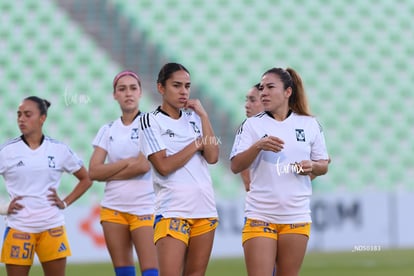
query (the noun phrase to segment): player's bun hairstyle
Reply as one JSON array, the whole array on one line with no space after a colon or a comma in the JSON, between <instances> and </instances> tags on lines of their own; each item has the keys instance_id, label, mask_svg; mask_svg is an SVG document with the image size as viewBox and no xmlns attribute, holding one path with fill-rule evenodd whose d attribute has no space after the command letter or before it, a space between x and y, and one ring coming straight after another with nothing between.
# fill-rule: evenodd
<instances>
[{"instance_id":1,"label":"player's bun hairstyle","mask_svg":"<svg viewBox=\"0 0 414 276\"><path fill-rule=\"evenodd\" d=\"M139 76L134 72L130 70L126 70L119 72L114 78L113 83L113 87L114 93L118 80L119 82L119 79L125 76L131 76L136 79L140 88L141 88L141 82Z\"/></svg>"},{"instance_id":2,"label":"player's bun hairstyle","mask_svg":"<svg viewBox=\"0 0 414 276\"><path fill-rule=\"evenodd\" d=\"M49 108L51 104L48 100L39 98L40 97L34 96L30 96L28 97L23 100L28 100L32 101L36 103L38 108L40 112L40 115L47 115L48 108Z\"/></svg>"},{"instance_id":3,"label":"player's bun hairstyle","mask_svg":"<svg viewBox=\"0 0 414 276\"><path fill-rule=\"evenodd\" d=\"M161 69L158 75L157 83L162 84L160 85L165 86L166 82L171 76L174 72L183 70L190 74L188 70L182 65L178 63L166 63Z\"/></svg>"}]
</instances>

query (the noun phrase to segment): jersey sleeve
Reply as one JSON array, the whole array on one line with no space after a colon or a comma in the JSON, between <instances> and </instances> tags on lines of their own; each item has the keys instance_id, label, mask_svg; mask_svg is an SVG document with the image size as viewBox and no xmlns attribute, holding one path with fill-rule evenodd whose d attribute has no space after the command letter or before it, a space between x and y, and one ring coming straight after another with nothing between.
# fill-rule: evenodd
<instances>
[{"instance_id":1,"label":"jersey sleeve","mask_svg":"<svg viewBox=\"0 0 414 276\"><path fill-rule=\"evenodd\" d=\"M161 129L153 114L151 113L145 113L140 119L140 129L142 140L141 149L145 156L147 157L152 154L167 148L161 138Z\"/></svg>"},{"instance_id":2,"label":"jersey sleeve","mask_svg":"<svg viewBox=\"0 0 414 276\"><path fill-rule=\"evenodd\" d=\"M93 146L95 147L99 147L107 151L108 151L109 136L109 132L110 128L109 125L103 125L99 130L92 143Z\"/></svg>"},{"instance_id":3,"label":"jersey sleeve","mask_svg":"<svg viewBox=\"0 0 414 276\"><path fill-rule=\"evenodd\" d=\"M315 133L315 138L313 142L312 141L310 159L313 160L325 160L329 159L329 155L328 154L323 131L322 127L316 119L315 119L314 123Z\"/></svg>"},{"instance_id":4,"label":"jersey sleeve","mask_svg":"<svg viewBox=\"0 0 414 276\"><path fill-rule=\"evenodd\" d=\"M5 165L6 165L5 163L4 150L1 150L0 148L0 175L3 175L5 171Z\"/></svg>"},{"instance_id":5,"label":"jersey sleeve","mask_svg":"<svg viewBox=\"0 0 414 276\"><path fill-rule=\"evenodd\" d=\"M15 154L10 152L7 141L5 144L0 145L0 175L2 175L6 173L6 171L10 164L6 162L11 159L9 159L6 157L11 155Z\"/></svg>"},{"instance_id":6,"label":"jersey sleeve","mask_svg":"<svg viewBox=\"0 0 414 276\"><path fill-rule=\"evenodd\" d=\"M246 119L240 126L236 134L233 146L231 152L230 156L230 160L235 156L240 153L248 149L255 141L253 141L252 131L250 126L250 122Z\"/></svg>"},{"instance_id":7,"label":"jersey sleeve","mask_svg":"<svg viewBox=\"0 0 414 276\"><path fill-rule=\"evenodd\" d=\"M67 145L63 145L66 149L62 150L62 154L64 154L63 159L62 165L62 169L66 172L70 173L74 173L84 166L83 161L79 158L77 154L70 149Z\"/></svg>"}]
</instances>

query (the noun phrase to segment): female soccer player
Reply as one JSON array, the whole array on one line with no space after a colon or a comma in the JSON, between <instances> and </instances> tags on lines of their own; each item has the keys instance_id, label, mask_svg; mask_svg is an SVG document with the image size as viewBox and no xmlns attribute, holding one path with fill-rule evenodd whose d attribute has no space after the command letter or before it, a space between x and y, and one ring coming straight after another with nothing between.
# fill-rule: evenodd
<instances>
[{"instance_id":1,"label":"female soccer player","mask_svg":"<svg viewBox=\"0 0 414 276\"><path fill-rule=\"evenodd\" d=\"M65 275L66 259L71 253L64 224L64 219L62 211L80 197L92 184L87 171L78 157L68 146L43 134L42 127L47 117L47 111L51 103L34 95L23 100L18 109L17 116L17 122L22 134L20 137L10 140L0 147L0 173L5 180L6 187L11 199L7 212L7 218L1 257L1 262L5 263L7 274L15 276L27 276L36 253L46 276L56 276ZM62 200L57 193L63 171L73 174L79 181L73 190Z\"/></svg>"},{"instance_id":2,"label":"female soccer player","mask_svg":"<svg viewBox=\"0 0 414 276\"><path fill-rule=\"evenodd\" d=\"M218 224L218 218L211 179L208 169L208 165L218 162L219 148L207 113L198 99L189 99L191 82L189 72L182 64L168 63L162 67L158 75L157 88L162 97L162 104L156 110L141 117L141 127L144 138L144 152L152 164L156 196L154 241L156 245L160 270L160 274L164 276L193 275L204 275L207 267L212 248L215 230Z\"/></svg>"},{"instance_id":3,"label":"female soccer player","mask_svg":"<svg viewBox=\"0 0 414 276\"><path fill-rule=\"evenodd\" d=\"M248 118L253 116L259 113L264 111L264 109L259 96L259 92L260 83L258 83L251 87L251 88L246 95L245 109L246 117ZM250 190L250 171L251 170L247 169L240 172L240 175L242 179L244 185L247 192Z\"/></svg>"},{"instance_id":4,"label":"female soccer player","mask_svg":"<svg viewBox=\"0 0 414 276\"><path fill-rule=\"evenodd\" d=\"M234 173L238 173L247 168L251 168L252 179L249 191L246 196L245 215L246 220L243 230L242 237L245 259L248 275L272 275L275 262L277 267L277 275L298 275L305 253L310 231L311 215L310 217L311 176L318 176L327 173L329 159L322 130L316 119L310 114L301 77L292 69L272 68L263 74L260 87L260 97L265 109L263 113L247 119L240 128L236 136L231 155L231 168Z\"/></svg>"},{"instance_id":5,"label":"female soccer player","mask_svg":"<svg viewBox=\"0 0 414 276\"><path fill-rule=\"evenodd\" d=\"M260 89L260 83L258 83L254 85L254 86L250 88L246 95L245 108L245 113L247 118L251 117L259 113L264 111L263 105L260 99L260 92L259 87Z\"/></svg>"},{"instance_id":6,"label":"female soccer player","mask_svg":"<svg viewBox=\"0 0 414 276\"><path fill-rule=\"evenodd\" d=\"M101 205L101 222L107 247L117 276L136 276L132 248L133 244L139 261L142 276L158 276L158 266L155 246L153 242L154 202L155 198L149 162L141 152L141 138L138 132L141 113L139 109L139 102L142 94L140 77L132 71L123 71L116 75L113 81L113 96L118 103L122 113L121 117L101 127L93 142L94 150L90 160L89 170L92 180L106 181L104 196Z\"/></svg>"}]
</instances>

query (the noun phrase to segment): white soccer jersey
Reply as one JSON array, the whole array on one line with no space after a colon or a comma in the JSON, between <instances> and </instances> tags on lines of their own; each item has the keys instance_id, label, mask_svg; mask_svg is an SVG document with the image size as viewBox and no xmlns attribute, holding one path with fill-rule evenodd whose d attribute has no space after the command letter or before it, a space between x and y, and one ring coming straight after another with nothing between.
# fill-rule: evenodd
<instances>
[{"instance_id":1,"label":"white soccer jersey","mask_svg":"<svg viewBox=\"0 0 414 276\"><path fill-rule=\"evenodd\" d=\"M251 178L250 191L246 194L245 213L246 217L273 223L286 224L304 222L311 222L310 209L310 197L312 193L312 189L310 177L297 174L299 168L293 164L304 160L317 160L328 159L324 136L321 127L315 118L310 116L302 116L292 113L283 121L274 120L267 112L262 112L256 116L246 119L237 133L230 158L246 150L253 144L260 139L267 136L275 136L281 138L285 143L281 152L261 151L251 165Z\"/></svg>"},{"instance_id":2,"label":"white soccer jersey","mask_svg":"<svg viewBox=\"0 0 414 276\"><path fill-rule=\"evenodd\" d=\"M58 189L60 182L62 173L65 172L72 174L79 170L84 165L79 158L67 145L49 137L45 136L42 143L38 148L33 150L25 143L21 137L10 140L1 146L0 151L0 173L4 178L8 193L11 198L22 196L23 198L19 202L25 207L16 214L8 215L6 222L7 226L22 231L33 233L41 232L64 224L64 218L61 210L56 206L52 206L47 197L51 193L48 189L53 188Z\"/></svg>"},{"instance_id":3,"label":"white soccer jersey","mask_svg":"<svg viewBox=\"0 0 414 276\"><path fill-rule=\"evenodd\" d=\"M108 208L136 215L152 214L154 211L154 190L152 180L151 171L127 180L113 180L106 182L104 196L101 205ZM93 142L93 146L103 148L107 153L107 162L112 163L120 160L138 156L141 151L141 142L142 138L139 135L139 115L131 124L127 126L123 124L120 118L112 122L101 127Z\"/></svg>"},{"instance_id":4,"label":"white soccer jersey","mask_svg":"<svg viewBox=\"0 0 414 276\"><path fill-rule=\"evenodd\" d=\"M199 151L182 167L165 177L160 175L155 168L153 169L154 185L156 196L156 202L155 213L164 217L197 218L217 217L217 213L212 182L208 168L208 164ZM202 135L202 128L199 116L192 112L182 112L180 118L176 120L171 118L159 108L155 111L144 115L141 119L141 127L144 138L143 148L146 155L147 156L165 149L167 156L173 155L195 140L197 137Z\"/></svg>"}]
</instances>

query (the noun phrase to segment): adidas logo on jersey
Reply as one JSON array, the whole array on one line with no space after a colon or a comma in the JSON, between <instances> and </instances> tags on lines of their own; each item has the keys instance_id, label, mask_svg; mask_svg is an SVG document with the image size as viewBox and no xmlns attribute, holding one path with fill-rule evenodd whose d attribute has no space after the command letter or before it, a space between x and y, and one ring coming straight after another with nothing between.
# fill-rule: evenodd
<instances>
[{"instance_id":1,"label":"adidas logo on jersey","mask_svg":"<svg viewBox=\"0 0 414 276\"><path fill-rule=\"evenodd\" d=\"M62 252L67 250L67 248L63 242L62 242L58 250L58 252Z\"/></svg>"},{"instance_id":2,"label":"adidas logo on jersey","mask_svg":"<svg viewBox=\"0 0 414 276\"><path fill-rule=\"evenodd\" d=\"M17 164L17 168L18 167L24 166L24 165L23 161L19 161Z\"/></svg>"}]
</instances>

